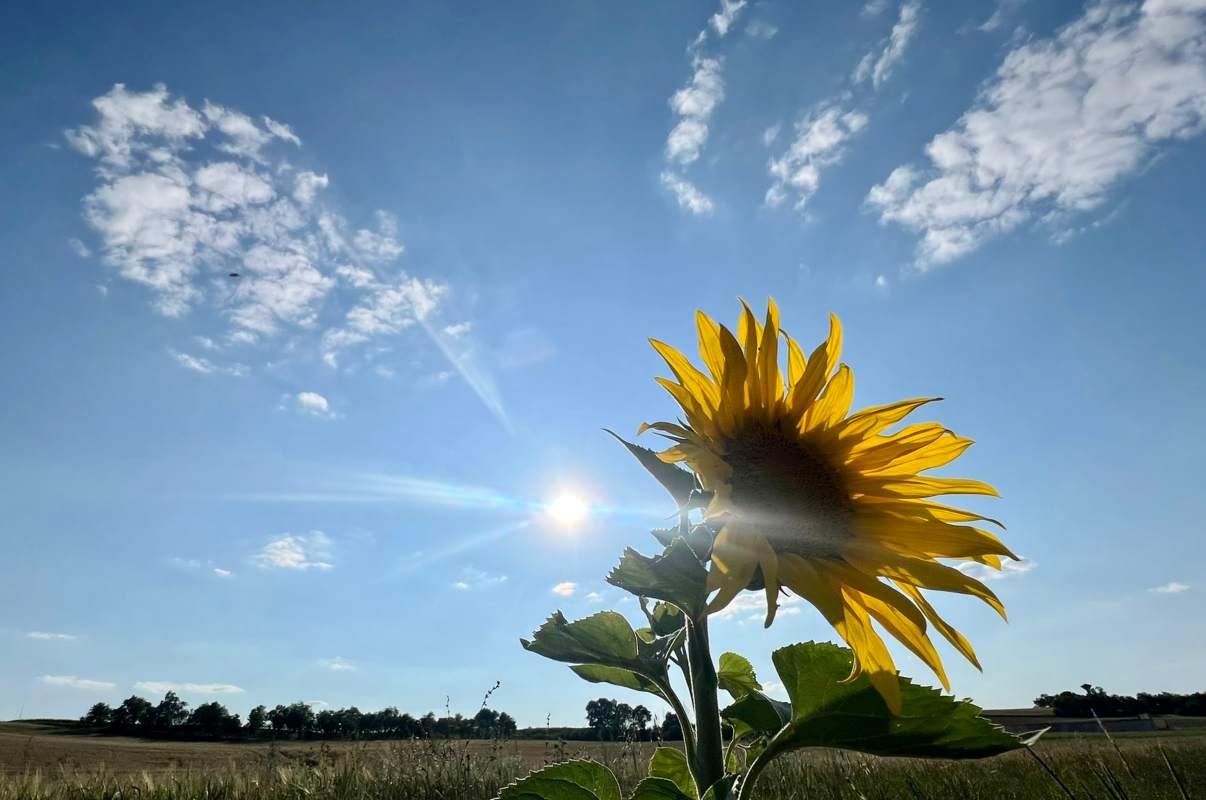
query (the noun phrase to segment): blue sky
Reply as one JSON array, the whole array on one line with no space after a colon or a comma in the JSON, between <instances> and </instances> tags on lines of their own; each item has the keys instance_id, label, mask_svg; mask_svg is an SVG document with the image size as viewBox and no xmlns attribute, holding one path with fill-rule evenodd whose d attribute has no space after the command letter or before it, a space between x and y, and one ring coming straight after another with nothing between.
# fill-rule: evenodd
<instances>
[{"instance_id":1,"label":"blue sky","mask_svg":"<svg viewBox=\"0 0 1206 800\"><path fill-rule=\"evenodd\" d=\"M1008 626L977 603L938 602L978 647L983 676L944 651L956 693L999 708L1090 680L1113 691L1198 690L1205 659L1203 518L1206 254L1206 7L1198 0L847 4L728 1L721 3L370 4L301 13L293 5L11 5L0 23L4 285L0 295L0 478L4 487L0 600L0 717L78 715L89 703L175 688L192 703L218 698L236 710L299 699L336 705L473 712L486 689L523 724L581 724L585 701L604 692L517 644L556 607L573 617L625 603L601 579L626 544L651 551L667 500L605 433L674 415L648 335L691 349L696 307L732 322L740 295L759 305L773 294L798 340L819 340L830 310L842 316L859 406L940 393L936 418L977 441L957 472L995 483L1003 497L976 506L1008 523L1008 543L1027 560L993 584L1011 611ZM715 622L718 645L749 654L767 680L772 647L832 634L809 607L762 631L755 601ZM565 531L539 509L564 490L594 504L585 525ZM925 669L900 652L902 670L922 678Z\"/></svg>"}]
</instances>

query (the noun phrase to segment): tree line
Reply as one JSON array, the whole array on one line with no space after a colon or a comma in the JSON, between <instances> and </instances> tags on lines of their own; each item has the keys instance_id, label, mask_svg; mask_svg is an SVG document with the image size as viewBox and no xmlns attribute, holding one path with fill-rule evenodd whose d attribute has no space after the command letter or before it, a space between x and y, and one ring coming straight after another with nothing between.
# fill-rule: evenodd
<instances>
[{"instance_id":1,"label":"tree line","mask_svg":"<svg viewBox=\"0 0 1206 800\"><path fill-rule=\"evenodd\" d=\"M131 696L114 708L103 702L94 704L80 720L83 725L112 733L177 738L205 737L218 738L257 738L268 735L278 738L309 739L400 738L508 738L516 733L516 722L510 715L484 706L471 718L458 713L440 717L431 712L417 718L392 707L365 713L354 707L315 711L310 704L300 702L269 708L261 704L250 710L245 721L218 702L203 703L190 710L188 703L169 690L158 704L138 696Z\"/></svg>"},{"instance_id":2,"label":"tree line","mask_svg":"<svg viewBox=\"0 0 1206 800\"><path fill-rule=\"evenodd\" d=\"M1099 716L1133 716L1141 714L1194 716L1206 716L1206 692L1180 694L1167 692L1153 693L1141 693L1131 696L1109 694L1103 688L1086 683L1081 686L1082 692L1064 691L1057 694L1044 694L1035 699L1035 706L1053 709L1056 716L1077 717L1087 717L1095 713Z\"/></svg>"}]
</instances>

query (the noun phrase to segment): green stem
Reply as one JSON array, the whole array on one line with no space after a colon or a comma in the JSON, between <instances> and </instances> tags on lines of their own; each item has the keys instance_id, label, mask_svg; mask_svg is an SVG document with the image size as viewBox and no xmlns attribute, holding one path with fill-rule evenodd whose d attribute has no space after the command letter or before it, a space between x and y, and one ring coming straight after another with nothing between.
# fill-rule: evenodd
<instances>
[{"instance_id":1,"label":"green stem","mask_svg":"<svg viewBox=\"0 0 1206 800\"><path fill-rule=\"evenodd\" d=\"M706 613L697 619L689 620L686 633L688 662L692 678L691 683L692 698L695 712L696 756L692 765L695 781L701 795L724 776L723 744L718 699L718 683L715 668L710 653Z\"/></svg>"},{"instance_id":2,"label":"green stem","mask_svg":"<svg viewBox=\"0 0 1206 800\"><path fill-rule=\"evenodd\" d=\"M678 718L683 737L688 763L694 763L696 752L696 742L693 728L685 708L676 693L667 681L665 685L659 685L659 689L666 700L671 706L673 711Z\"/></svg>"}]
</instances>

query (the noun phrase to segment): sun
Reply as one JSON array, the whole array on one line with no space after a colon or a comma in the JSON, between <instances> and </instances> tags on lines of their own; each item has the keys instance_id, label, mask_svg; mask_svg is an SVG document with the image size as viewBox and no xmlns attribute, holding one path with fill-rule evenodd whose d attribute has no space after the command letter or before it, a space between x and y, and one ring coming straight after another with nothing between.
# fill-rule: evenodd
<instances>
[{"instance_id":1,"label":"sun","mask_svg":"<svg viewBox=\"0 0 1206 800\"><path fill-rule=\"evenodd\" d=\"M546 513L561 526L567 528L574 528L583 521L589 512L589 508L586 502L579 496L571 492L563 492L545 506Z\"/></svg>"}]
</instances>

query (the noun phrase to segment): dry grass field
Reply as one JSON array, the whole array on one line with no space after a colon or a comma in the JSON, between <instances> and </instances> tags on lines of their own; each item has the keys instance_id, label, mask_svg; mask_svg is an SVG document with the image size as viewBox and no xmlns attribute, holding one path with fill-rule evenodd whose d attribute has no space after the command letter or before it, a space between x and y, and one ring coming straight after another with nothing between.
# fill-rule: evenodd
<instances>
[{"instance_id":1,"label":"dry grass field","mask_svg":"<svg viewBox=\"0 0 1206 800\"><path fill-rule=\"evenodd\" d=\"M600 760L613 768L627 791L643 775L652 744L517 741L195 743L81 735L66 728L34 723L0 723L0 800L110 800L132 796L170 800L206 798L289 800L368 800L372 798L442 798L446 800L487 800L504 784L547 763L573 757ZM977 762L947 762L876 759L829 751L805 752L766 773L757 796L767 799L888 800L903 798L946 800L1072 798L1206 800L1206 736L1194 732L1116 736L1117 750L1102 736L1070 735L1052 737L1039 745L1042 761L1060 777L1063 787L1049 776L1036 758L1023 752Z\"/></svg>"}]
</instances>

